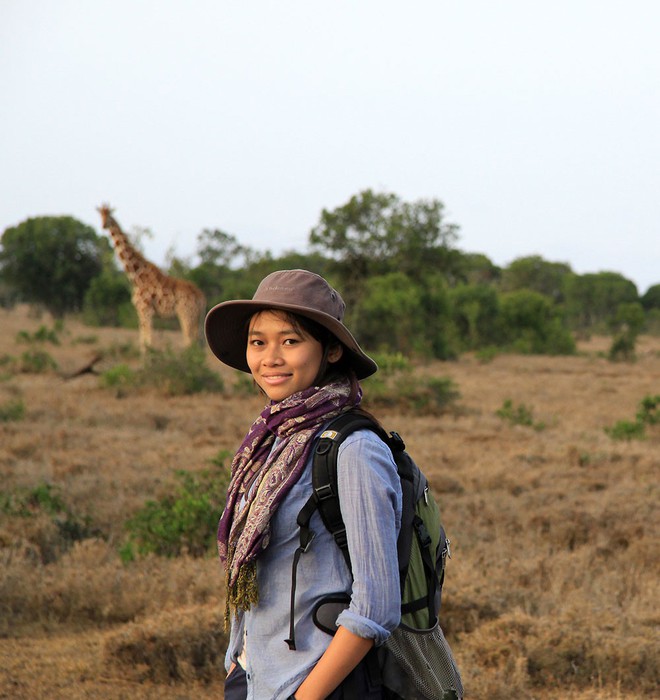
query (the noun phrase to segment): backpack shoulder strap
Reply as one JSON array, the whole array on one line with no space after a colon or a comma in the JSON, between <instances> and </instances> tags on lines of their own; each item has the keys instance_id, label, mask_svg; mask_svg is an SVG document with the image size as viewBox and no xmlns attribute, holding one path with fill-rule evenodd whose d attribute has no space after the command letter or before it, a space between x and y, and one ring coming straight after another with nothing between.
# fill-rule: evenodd
<instances>
[{"instance_id":1,"label":"backpack shoulder strap","mask_svg":"<svg viewBox=\"0 0 660 700\"><path fill-rule=\"evenodd\" d=\"M347 561L348 567L352 571L347 542L345 527L341 513L338 490L337 467L339 447L349 435L358 430L367 429L374 431L387 443L388 437L380 427L368 416L359 412L348 411L333 419L320 436L314 451L312 473L313 497L321 518L326 528L332 535Z\"/></svg>"},{"instance_id":2,"label":"backpack shoulder strap","mask_svg":"<svg viewBox=\"0 0 660 700\"><path fill-rule=\"evenodd\" d=\"M345 527L341 514L337 482L337 461L339 446L352 432L361 429L372 429L387 442L387 435L372 419L360 412L349 411L338 416L329 423L319 437L313 454L312 475L313 492L297 516L297 522L299 529L300 545L295 553L292 569L292 580L290 602L290 623L289 638L285 640L291 650L296 650L294 613L298 562L302 554L306 552L315 536L309 525L314 512L318 510L325 526L337 543L345 559L350 572L352 572Z\"/></svg>"}]
</instances>

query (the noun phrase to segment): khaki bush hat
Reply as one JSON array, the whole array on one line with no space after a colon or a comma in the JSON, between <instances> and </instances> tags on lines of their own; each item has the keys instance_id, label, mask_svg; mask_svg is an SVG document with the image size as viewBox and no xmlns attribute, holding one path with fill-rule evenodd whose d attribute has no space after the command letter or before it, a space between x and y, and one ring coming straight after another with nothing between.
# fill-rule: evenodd
<instances>
[{"instance_id":1,"label":"khaki bush hat","mask_svg":"<svg viewBox=\"0 0 660 700\"><path fill-rule=\"evenodd\" d=\"M246 359L247 329L250 317L258 311L269 309L289 311L311 319L328 329L343 345L358 379L366 378L377 371L377 364L364 353L350 332L343 323L345 304L339 293L330 286L323 277L305 270L297 269L273 272L261 282L251 300L233 300L220 303L209 311L205 320L205 334L210 349L220 361L243 372L250 372Z\"/></svg>"}]
</instances>

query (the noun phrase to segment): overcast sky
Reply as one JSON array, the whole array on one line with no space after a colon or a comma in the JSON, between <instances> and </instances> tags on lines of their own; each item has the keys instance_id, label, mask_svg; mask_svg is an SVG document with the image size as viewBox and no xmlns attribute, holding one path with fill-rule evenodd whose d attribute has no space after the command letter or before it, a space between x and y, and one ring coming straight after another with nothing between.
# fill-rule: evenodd
<instances>
[{"instance_id":1,"label":"overcast sky","mask_svg":"<svg viewBox=\"0 0 660 700\"><path fill-rule=\"evenodd\" d=\"M323 208L338 207L364 188L395 193L407 201L432 197L444 202L447 221L460 226L459 249L487 254L498 266L532 253L570 265L577 273L617 271L637 283L640 293L660 281L660 8L659 0L397 0L243 0L0 0L0 231L33 216L69 214L101 231L96 206L109 201L125 230L147 226L155 236L145 242L147 256L160 265L171 247L180 258L192 255L202 228L221 228L252 248L272 251L303 250Z\"/></svg>"}]
</instances>

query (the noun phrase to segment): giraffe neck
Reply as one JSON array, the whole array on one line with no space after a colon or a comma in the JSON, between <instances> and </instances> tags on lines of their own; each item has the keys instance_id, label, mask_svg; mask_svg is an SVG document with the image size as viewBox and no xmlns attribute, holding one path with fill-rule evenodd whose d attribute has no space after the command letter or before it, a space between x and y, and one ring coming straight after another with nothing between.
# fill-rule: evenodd
<instances>
[{"instance_id":1,"label":"giraffe neck","mask_svg":"<svg viewBox=\"0 0 660 700\"><path fill-rule=\"evenodd\" d=\"M134 283L137 281L141 273L147 269L156 267L147 261L144 257L131 243L116 221L110 217L107 223L107 228L114 245L117 254L130 280Z\"/></svg>"}]
</instances>

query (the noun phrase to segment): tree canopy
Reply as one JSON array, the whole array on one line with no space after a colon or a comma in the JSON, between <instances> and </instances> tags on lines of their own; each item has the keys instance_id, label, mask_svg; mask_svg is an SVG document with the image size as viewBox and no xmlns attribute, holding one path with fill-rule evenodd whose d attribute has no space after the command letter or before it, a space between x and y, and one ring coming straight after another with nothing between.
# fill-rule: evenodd
<instances>
[{"instance_id":1,"label":"tree canopy","mask_svg":"<svg viewBox=\"0 0 660 700\"><path fill-rule=\"evenodd\" d=\"M536 291L549 297L556 302L563 300L563 286L565 277L573 272L568 264L545 261L541 256L535 255L515 259L503 271L500 284L503 292L525 289Z\"/></svg>"},{"instance_id":2,"label":"tree canopy","mask_svg":"<svg viewBox=\"0 0 660 700\"><path fill-rule=\"evenodd\" d=\"M104 261L112 252L107 239L98 236L94 229L69 216L30 218L14 227L7 228L2 235L0 255L0 271L5 282L13 287L24 301L42 304L56 317L61 317L65 312L81 310L85 293L91 282L102 271Z\"/></svg>"},{"instance_id":3,"label":"tree canopy","mask_svg":"<svg viewBox=\"0 0 660 700\"><path fill-rule=\"evenodd\" d=\"M363 345L371 350L449 359L466 350L490 350L494 347L533 353L571 353L576 349L570 332L639 333L642 321L647 332L660 327L660 285L655 285L640 299L635 284L616 272L576 275L567 263L548 261L537 255L518 258L501 268L482 253L466 253L457 248L459 226L445 221L444 204L435 198L407 202L391 192L361 191L338 208L323 211L309 235L309 247L304 251L285 251L278 256L243 245L238 238L218 228L206 228L197 236L196 266L188 259L169 258L170 274L192 280L203 290L210 305L232 298L250 298L262 278L276 269L306 268L327 278L341 293L347 303L346 323ZM129 283L116 266L109 241L72 217L38 217L4 231L0 253L0 302L10 303L16 297L44 305L56 316L83 308L87 322L127 324L133 318Z\"/></svg>"},{"instance_id":4,"label":"tree canopy","mask_svg":"<svg viewBox=\"0 0 660 700\"><path fill-rule=\"evenodd\" d=\"M367 189L354 196L345 204L332 210L323 209L318 224L312 229L309 239L313 249L320 251L339 263L337 267L349 300L355 300L369 277L397 272L416 278L428 271L454 274L458 269L458 254L452 247L457 238L458 226L444 222L444 205L436 199L405 202L393 193L377 193Z\"/></svg>"}]
</instances>

